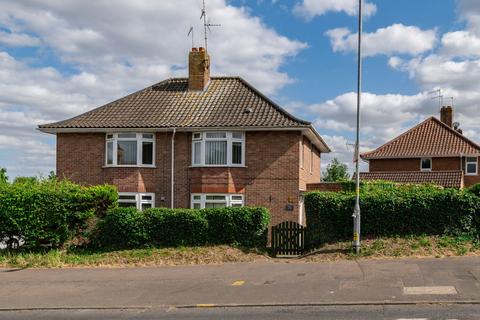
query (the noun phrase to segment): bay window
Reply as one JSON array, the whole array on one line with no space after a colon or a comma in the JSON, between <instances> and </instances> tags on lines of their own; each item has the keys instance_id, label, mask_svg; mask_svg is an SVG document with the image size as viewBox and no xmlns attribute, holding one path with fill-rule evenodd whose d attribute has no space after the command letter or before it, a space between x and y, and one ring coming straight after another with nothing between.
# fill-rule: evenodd
<instances>
[{"instance_id":1,"label":"bay window","mask_svg":"<svg viewBox=\"0 0 480 320\"><path fill-rule=\"evenodd\" d=\"M106 135L106 166L154 166L155 160L155 135L152 133L111 133Z\"/></svg>"},{"instance_id":2,"label":"bay window","mask_svg":"<svg viewBox=\"0 0 480 320\"><path fill-rule=\"evenodd\" d=\"M194 209L214 208L233 207L244 207L244 199L243 195L239 194L191 194L191 207Z\"/></svg>"},{"instance_id":3,"label":"bay window","mask_svg":"<svg viewBox=\"0 0 480 320\"><path fill-rule=\"evenodd\" d=\"M192 164L195 166L244 166L245 148L245 140L243 132L198 132L192 134Z\"/></svg>"},{"instance_id":4,"label":"bay window","mask_svg":"<svg viewBox=\"0 0 480 320\"><path fill-rule=\"evenodd\" d=\"M118 205L120 207L134 207L142 211L149 208L153 208L155 203L155 197L154 193L139 193L123 192L119 192Z\"/></svg>"},{"instance_id":5,"label":"bay window","mask_svg":"<svg viewBox=\"0 0 480 320\"><path fill-rule=\"evenodd\" d=\"M465 174L468 175L477 175L478 173L478 157L466 157L465 162Z\"/></svg>"}]
</instances>

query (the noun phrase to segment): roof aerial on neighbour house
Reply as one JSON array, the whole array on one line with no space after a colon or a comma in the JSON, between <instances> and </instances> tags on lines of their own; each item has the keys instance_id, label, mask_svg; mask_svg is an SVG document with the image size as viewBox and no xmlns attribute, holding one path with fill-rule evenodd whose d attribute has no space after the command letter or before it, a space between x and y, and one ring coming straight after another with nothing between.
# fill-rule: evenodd
<instances>
[{"instance_id":1,"label":"roof aerial on neighbour house","mask_svg":"<svg viewBox=\"0 0 480 320\"><path fill-rule=\"evenodd\" d=\"M467 138L455 130L434 117L430 117L418 125L376 149L362 154L362 158L366 160L377 159L402 158L425 157L446 157L476 155L480 155L480 146Z\"/></svg>"},{"instance_id":2,"label":"roof aerial on neighbour house","mask_svg":"<svg viewBox=\"0 0 480 320\"><path fill-rule=\"evenodd\" d=\"M361 180L380 180L391 181L400 183L419 184L430 183L439 185L446 187L463 188L463 171L428 171L423 172L415 171L409 172L405 171L403 172L366 172L360 173Z\"/></svg>"},{"instance_id":3,"label":"roof aerial on neighbour house","mask_svg":"<svg viewBox=\"0 0 480 320\"><path fill-rule=\"evenodd\" d=\"M61 131L69 131L95 129L117 129L140 128L145 129L180 128L287 128L308 129L317 137L325 152L331 151L309 122L301 120L293 116L269 99L240 77L212 77L210 82L204 91L194 91L188 90L188 78L171 78L95 109L70 119L38 126L41 131L54 133Z\"/></svg>"}]
</instances>

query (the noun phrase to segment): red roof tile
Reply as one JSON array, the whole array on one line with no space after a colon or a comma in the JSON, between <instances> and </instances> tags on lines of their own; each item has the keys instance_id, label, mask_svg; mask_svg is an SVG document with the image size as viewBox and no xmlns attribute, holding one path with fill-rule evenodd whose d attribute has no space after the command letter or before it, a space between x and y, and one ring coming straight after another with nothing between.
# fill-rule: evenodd
<instances>
[{"instance_id":1,"label":"red roof tile","mask_svg":"<svg viewBox=\"0 0 480 320\"><path fill-rule=\"evenodd\" d=\"M360 173L361 180L381 180L409 184L421 184L430 183L446 187L463 188L463 171L434 171L426 172L416 171L408 172L404 172L366 172Z\"/></svg>"},{"instance_id":2,"label":"red roof tile","mask_svg":"<svg viewBox=\"0 0 480 320\"><path fill-rule=\"evenodd\" d=\"M401 158L442 156L447 157L451 156L470 155L476 155L480 154L480 147L475 143L434 117L430 117L418 125L376 149L362 154L362 158L366 160L374 159Z\"/></svg>"}]
</instances>

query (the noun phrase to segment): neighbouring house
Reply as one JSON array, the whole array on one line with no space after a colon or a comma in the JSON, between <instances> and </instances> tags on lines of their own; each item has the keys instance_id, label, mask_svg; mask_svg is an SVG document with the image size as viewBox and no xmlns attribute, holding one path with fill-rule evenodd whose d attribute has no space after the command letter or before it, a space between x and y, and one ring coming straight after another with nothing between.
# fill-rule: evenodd
<instances>
[{"instance_id":1,"label":"neighbouring house","mask_svg":"<svg viewBox=\"0 0 480 320\"><path fill-rule=\"evenodd\" d=\"M458 123L453 123L453 107L447 106L441 108L441 115L440 120L435 117L431 117L387 143L372 151L364 153L360 156L369 163L369 172L361 173L361 180L384 180L402 183L432 183L446 187L463 188L480 182L480 177L478 167L478 161L480 154L480 146L463 135Z\"/></svg>"},{"instance_id":2,"label":"neighbouring house","mask_svg":"<svg viewBox=\"0 0 480 320\"><path fill-rule=\"evenodd\" d=\"M320 164L321 154L330 152L329 147L309 122L297 119L239 77L210 77L210 57L203 48L193 48L189 54L189 78L171 78L70 119L38 126L40 131L56 135L57 145L56 168L58 177L66 178L78 183L92 185L108 183L118 187L120 206L134 206L140 209L152 207L197 208L208 208L230 206L260 206L268 208L272 214L272 225L289 219L304 224L301 194L309 183L320 182Z\"/></svg>"}]
</instances>

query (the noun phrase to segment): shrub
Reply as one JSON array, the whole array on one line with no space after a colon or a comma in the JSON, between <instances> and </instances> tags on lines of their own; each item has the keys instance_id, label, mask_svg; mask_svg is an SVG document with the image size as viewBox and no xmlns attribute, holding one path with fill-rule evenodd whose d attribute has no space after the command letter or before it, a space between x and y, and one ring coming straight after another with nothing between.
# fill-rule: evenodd
<instances>
[{"instance_id":1,"label":"shrub","mask_svg":"<svg viewBox=\"0 0 480 320\"><path fill-rule=\"evenodd\" d=\"M368 236L376 237L383 236L398 236L427 234L434 235L472 233L478 232L478 226L475 220L475 215L479 213L480 199L468 192L454 189L441 189L431 186L399 186L395 188L371 191L362 191L361 196L362 234ZM314 246L324 242L350 239L353 231L353 221L352 216L355 199L355 194L348 192L335 193L327 192L310 192L305 197L305 203L309 238Z\"/></svg>"},{"instance_id":2,"label":"shrub","mask_svg":"<svg viewBox=\"0 0 480 320\"><path fill-rule=\"evenodd\" d=\"M4 241L12 247L22 242L25 248L38 248L42 246L60 247L68 240L77 235L85 226L88 219L106 208L116 206L116 189L111 186L83 187L67 181L54 181L26 179L12 184L0 184L0 241Z\"/></svg>"},{"instance_id":3,"label":"shrub","mask_svg":"<svg viewBox=\"0 0 480 320\"><path fill-rule=\"evenodd\" d=\"M205 209L204 213L208 222L209 228L209 242L213 244L231 244L235 243L246 247L262 246L266 244L266 239L268 227L270 220L270 216L268 210L264 208L237 207L231 208L211 209Z\"/></svg>"},{"instance_id":4,"label":"shrub","mask_svg":"<svg viewBox=\"0 0 480 320\"><path fill-rule=\"evenodd\" d=\"M144 246L150 242L150 240L147 229L147 220L145 217L144 213L134 208L115 208L107 211L104 217L98 222L97 229L98 238L96 239L98 245L105 247L119 247L123 248L134 247L140 247Z\"/></svg>"},{"instance_id":5,"label":"shrub","mask_svg":"<svg viewBox=\"0 0 480 320\"><path fill-rule=\"evenodd\" d=\"M130 248L146 246L200 246L208 244L237 244L250 247L266 245L266 233L269 221L269 212L263 208L246 208L196 209L178 209L156 208L148 209L142 212L134 208L119 208L108 211L104 218L100 221L98 231L98 244L105 247L120 248Z\"/></svg>"},{"instance_id":6,"label":"shrub","mask_svg":"<svg viewBox=\"0 0 480 320\"><path fill-rule=\"evenodd\" d=\"M468 188L468 191L473 194L477 196L478 197L480 197L480 183L479 183L477 184L476 184Z\"/></svg>"}]
</instances>

